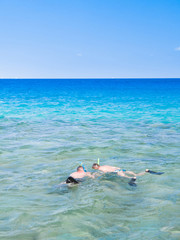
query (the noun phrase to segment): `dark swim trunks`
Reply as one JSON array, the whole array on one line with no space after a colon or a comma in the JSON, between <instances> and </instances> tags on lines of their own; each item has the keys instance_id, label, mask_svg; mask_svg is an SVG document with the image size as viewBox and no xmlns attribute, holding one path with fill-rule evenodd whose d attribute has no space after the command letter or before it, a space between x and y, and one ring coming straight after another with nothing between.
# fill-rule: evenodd
<instances>
[{"instance_id":1,"label":"dark swim trunks","mask_svg":"<svg viewBox=\"0 0 180 240\"><path fill-rule=\"evenodd\" d=\"M71 183L78 184L79 182L77 180L70 176L70 177L67 178L66 183Z\"/></svg>"}]
</instances>

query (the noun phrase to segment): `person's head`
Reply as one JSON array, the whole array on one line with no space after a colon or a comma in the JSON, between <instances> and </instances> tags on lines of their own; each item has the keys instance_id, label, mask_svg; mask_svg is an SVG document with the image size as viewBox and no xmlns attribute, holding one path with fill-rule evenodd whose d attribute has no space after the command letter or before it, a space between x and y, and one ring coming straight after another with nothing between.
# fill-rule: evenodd
<instances>
[{"instance_id":1,"label":"person's head","mask_svg":"<svg viewBox=\"0 0 180 240\"><path fill-rule=\"evenodd\" d=\"M95 162L92 166L93 169L98 170L100 166L100 165L96 163Z\"/></svg>"},{"instance_id":2,"label":"person's head","mask_svg":"<svg viewBox=\"0 0 180 240\"><path fill-rule=\"evenodd\" d=\"M77 168L77 172L83 172L84 170L82 166L78 166Z\"/></svg>"}]
</instances>

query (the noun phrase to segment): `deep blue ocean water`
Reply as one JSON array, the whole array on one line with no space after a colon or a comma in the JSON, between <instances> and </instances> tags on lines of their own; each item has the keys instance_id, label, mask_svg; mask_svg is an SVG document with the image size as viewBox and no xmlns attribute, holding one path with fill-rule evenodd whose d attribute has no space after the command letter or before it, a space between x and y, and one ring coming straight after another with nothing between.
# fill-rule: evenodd
<instances>
[{"instance_id":1,"label":"deep blue ocean water","mask_svg":"<svg viewBox=\"0 0 180 240\"><path fill-rule=\"evenodd\" d=\"M16 240L27 239L37 240L74 239L147 239L180 239L180 187L179 180L180 172L179 167L180 157L180 79L0 79L0 235L0 239ZM160 176L148 174L137 178L137 187L129 186L126 180L116 176L106 175L93 180L89 178L77 187L71 188L58 186L82 162L88 170L92 171L91 166L100 157L100 164L107 164L124 168L136 172L141 172L147 168L165 173Z\"/></svg>"}]
</instances>

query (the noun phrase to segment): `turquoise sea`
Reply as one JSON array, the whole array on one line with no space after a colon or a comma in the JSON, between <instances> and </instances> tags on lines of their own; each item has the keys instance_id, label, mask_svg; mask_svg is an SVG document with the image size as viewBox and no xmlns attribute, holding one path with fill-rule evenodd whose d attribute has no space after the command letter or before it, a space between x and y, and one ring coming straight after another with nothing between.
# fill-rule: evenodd
<instances>
[{"instance_id":1,"label":"turquoise sea","mask_svg":"<svg viewBox=\"0 0 180 240\"><path fill-rule=\"evenodd\" d=\"M135 240L180 240L180 112L180 79L0 79L0 240L79 240L84 239L91 240L95 239L104 240L128 239ZM156 175L148 174L137 178L137 187L129 186L126 180L114 175L108 174L94 179L88 179L77 186L71 188L58 185L63 181L74 171L79 164L83 163L88 170L92 171L91 166L99 157L101 165L108 164L136 172L140 172L148 168L155 171L164 171L163 175Z\"/></svg>"}]
</instances>

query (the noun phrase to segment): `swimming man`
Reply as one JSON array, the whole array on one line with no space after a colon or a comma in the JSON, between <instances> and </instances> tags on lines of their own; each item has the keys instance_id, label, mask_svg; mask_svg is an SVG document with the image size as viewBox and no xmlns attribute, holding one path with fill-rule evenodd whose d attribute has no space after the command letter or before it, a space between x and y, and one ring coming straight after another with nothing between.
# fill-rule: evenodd
<instances>
[{"instance_id":1,"label":"swimming man","mask_svg":"<svg viewBox=\"0 0 180 240\"><path fill-rule=\"evenodd\" d=\"M88 177L92 178L96 177L89 172L85 172L83 167L81 166L80 165L77 169L77 171L72 173L68 178L67 177L66 183L72 183L77 184L82 181L84 177Z\"/></svg>"},{"instance_id":2,"label":"swimming man","mask_svg":"<svg viewBox=\"0 0 180 240\"><path fill-rule=\"evenodd\" d=\"M133 179L136 179L136 176L141 176L145 174L145 173L149 171L148 170L147 168L145 172L142 172L137 174L131 171L127 171L123 169L116 167L106 165L100 166L100 165L96 163L95 162L92 166L93 169L98 170L102 172L107 173L114 172L118 174L119 176L128 178L132 178L133 175ZM129 176L127 175L131 175L131 177Z\"/></svg>"}]
</instances>

